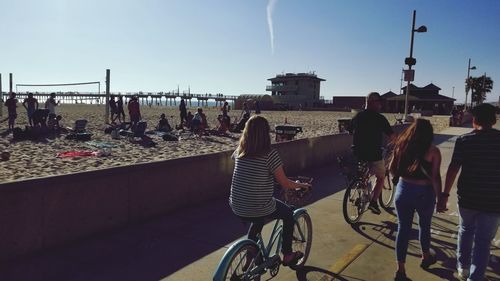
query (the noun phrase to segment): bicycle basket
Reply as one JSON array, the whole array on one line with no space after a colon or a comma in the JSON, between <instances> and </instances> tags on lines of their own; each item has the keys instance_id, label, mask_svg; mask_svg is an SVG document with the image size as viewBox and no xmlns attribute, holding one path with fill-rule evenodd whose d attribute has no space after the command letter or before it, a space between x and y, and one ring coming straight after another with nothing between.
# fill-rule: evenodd
<instances>
[{"instance_id":1,"label":"bicycle basket","mask_svg":"<svg viewBox=\"0 0 500 281\"><path fill-rule=\"evenodd\" d=\"M282 201L288 204L288 205L292 205L296 207L302 207L312 202L312 193L311 188L307 189L297 188L299 189L287 189L281 188L278 192L277 198ZM311 183L313 178L302 176L298 176L296 177L291 177L290 180L297 181L304 183Z\"/></svg>"}]
</instances>

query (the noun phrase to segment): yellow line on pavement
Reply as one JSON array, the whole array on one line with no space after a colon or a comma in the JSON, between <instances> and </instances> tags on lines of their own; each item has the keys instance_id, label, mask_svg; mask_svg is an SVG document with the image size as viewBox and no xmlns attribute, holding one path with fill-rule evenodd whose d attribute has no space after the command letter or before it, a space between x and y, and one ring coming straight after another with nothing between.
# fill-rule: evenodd
<instances>
[{"instance_id":1,"label":"yellow line on pavement","mask_svg":"<svg viewBox=\"0 0 500 281\"><path fill-rule=\"evenodd\" d=\"M335 274L339 274L340 273L359 256L367 249L369 245L367 244L357 244L346 254L338 261L332 266L330 267L329 271L330 271Z\"/></svg>"}]
</instances>

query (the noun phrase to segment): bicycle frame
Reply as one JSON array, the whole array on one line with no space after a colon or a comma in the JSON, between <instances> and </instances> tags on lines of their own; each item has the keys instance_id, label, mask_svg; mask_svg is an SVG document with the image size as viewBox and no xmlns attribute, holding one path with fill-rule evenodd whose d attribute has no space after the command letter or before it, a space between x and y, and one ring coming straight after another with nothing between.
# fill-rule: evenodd
<instances>
[{"instance_id":1,"label":"bicycle frame","mask_svg":"<svg viewBox=\"0 0 500 281\"><path fill-rule=\"evenodd\" d=\"M214 275L213 280L223 280L223 275L229 265L230 260L235 253L242 247L248 244L251 244L257 247L262 255L263 259L263 263L256 268L251 271L259 271L261 268L270 266L269 262L271 258L278 255L282 245L282 235L283 227L281 223L280 225L281 219L276 219L274 225L274 226L268 241L267 246L264 243L261 233L257 233L257 242L249 239L243 239L238 241L229 248L224 255L219 264ZM300 208L295 210L293 215L295 220L303 213L308 212L304 209ZM305 239L304 238L303 230L299 227L298 228L301 240ZM276 244L276 248L273 254L271 255L273 248Z\"/></svg>"}]
</instances>

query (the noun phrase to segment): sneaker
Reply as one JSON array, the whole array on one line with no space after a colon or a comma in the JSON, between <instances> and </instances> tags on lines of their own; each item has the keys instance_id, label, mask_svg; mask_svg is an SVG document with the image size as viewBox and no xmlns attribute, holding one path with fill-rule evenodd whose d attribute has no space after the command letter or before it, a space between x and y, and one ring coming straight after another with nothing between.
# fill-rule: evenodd
<instances>
[{"instance_id":1,"label":"sneaker","mask_svg":"<svg viewBox=\"0 0 500 281\"><path fill-rule=\"evenodd\" d=\"M394 281L412 281L411 279L407 277L405 272L396 271L394 279Z\"/></svg>"},{"instance_id":2,"label":"sneaker","mask_svg":"<svg viewBox=\"0 0 500 281\"><path fill-rule=\"evenodd\" d=\"M427 259L423 258L421 261L421 265L420 263L421 268L426 269L428 269L430 265L435 264L437 260L436 259L435 255L430 254Z\"/></svg>"},{"instance_id":3,"label":"sneaker","mask_svg":"<svg viewBox=\"0 0 500 281\"><path fill-rule=\"evenodd\" d=\"M298 251L297 251L283 257L283 259L282 264L285 266L295 266L299 260L303 258L304 254L302 252Z\"/></svg>"},{"instance_id":4,"label":"sneaker","mask_svg":"<svg viewBox=\"0 0 500 281\"><path fill-rule=\"evenodd\" d=\"M461 280L465 280L463 281L467 280L470 274L469 269L463 268L458 267L457 269L458 273L458 278Z\"/></svg>"},{"instance_id":5,"label":"sneaker","mask_svg":"<svg viewBox=\"0 0 500 281\"><path fill-rule=\"evenodd\" d=\"M381 214L381 211L379 207L377 202L376 201L372 201L369 203L368 210L369 208L372 212L373 213L378 215Z\"/></svg>"}]
</instances>

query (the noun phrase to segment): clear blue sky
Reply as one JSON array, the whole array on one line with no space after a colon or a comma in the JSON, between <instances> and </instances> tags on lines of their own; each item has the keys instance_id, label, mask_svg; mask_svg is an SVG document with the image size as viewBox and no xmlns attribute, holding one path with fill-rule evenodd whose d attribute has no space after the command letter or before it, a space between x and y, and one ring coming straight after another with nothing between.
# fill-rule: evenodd
<instances>
[{"instance_id":1,"label":"clear blue sky","mask_svg":"<svg viewBox=\"0 0 500 281\"><path fill-rule=\"evenodd\" d=\"M14 83L63 83L83 81L104 81L106 67L111 69L111 91L167 91L175 89L187 90L188 85L193 93L263 94L269 79L279 73L314 71L327 81L322 83L321 95L327 98L342 95L364 95L371 91L386 92L390 90L399 93L401 72L404 60L409 54L410 33L412 10L417 10L416 27L425 24L428 28L428 33L415 33L414 56L417 60L415 82L416 86L424 86L431 82L442 88L441 94L451 96L453 86L455 98L463 102L468 57L478 69L471 72L476 77L486 72L495 82L493 91L488 100L497 100L500 92L500 0L426 0L416 1L386 0L327 0L319 1L291 0L139 0L135 1L117 0L98 1L94 0L0 0L1 13L0 18L0 71L3 81L3 90L7 91L9 71L14 74ZM273 6L271 15L274 39L274 52L272 48L268 16L268 5ZM76 88L82 90L95 90L95 86ZM60 90L74 90L68 87Z\"/></svg>"}]
</instances>

